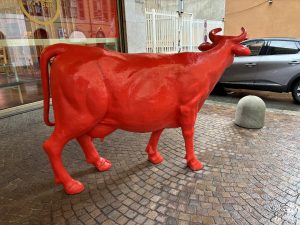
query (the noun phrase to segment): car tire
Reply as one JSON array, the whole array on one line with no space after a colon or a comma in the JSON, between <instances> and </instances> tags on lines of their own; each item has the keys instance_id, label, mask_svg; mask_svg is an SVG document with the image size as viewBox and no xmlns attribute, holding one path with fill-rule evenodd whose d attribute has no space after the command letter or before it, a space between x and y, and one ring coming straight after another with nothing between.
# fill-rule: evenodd
<instances>
[{"instance_id":1,"label":"car tire","mask_svg":"<svg viewBox=\"0 0 300 225\"><path fill-rule=\"evenodd\" d=\"M225 96L226 95L226 91L224 87L222 85L218 84L217 84L212 91L213 96L214 95L218 95Z\"/></svg>"},{"instance_id":2,"label":"car tire","mask_svg":"<svg viewBox=\"0 0 300 225\"><path fill-rule=\"evenodd\" d=\"M300 104L300 79L298 79L294 84L291 91L292 93L293 98L295 102L295 103Z\"/></svg>"}]
</instances>

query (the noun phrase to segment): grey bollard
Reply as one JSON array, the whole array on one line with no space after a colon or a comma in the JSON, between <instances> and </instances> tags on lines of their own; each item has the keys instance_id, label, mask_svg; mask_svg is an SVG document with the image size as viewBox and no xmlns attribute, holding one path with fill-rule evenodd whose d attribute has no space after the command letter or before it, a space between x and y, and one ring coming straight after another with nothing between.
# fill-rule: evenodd
<instances>
[{"instance_id":1,"label":"grey bollard","mask_svg":"<svg viewBox=\"0 0 300 225\"><path fill-rule=\"evenodd\" d=\"M260 98L256 96L249 95L244 97L238 102L236 110L235 119L235 124L241 127L255 129L262 128L264 125L265 114L266 106L263 100Z\"/></svg>"}]
</instances>

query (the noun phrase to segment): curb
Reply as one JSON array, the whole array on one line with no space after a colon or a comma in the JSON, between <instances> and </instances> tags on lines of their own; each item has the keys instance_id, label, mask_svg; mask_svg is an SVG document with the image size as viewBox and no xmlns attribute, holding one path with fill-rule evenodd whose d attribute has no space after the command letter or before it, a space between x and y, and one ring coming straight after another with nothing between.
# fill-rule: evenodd
<instances>
[{"instance_id":1,"label":"curb","mask_svg":"<svg viewBox=\"0 0 300 225\"><path fill-rule=\"evenodd\" d=\"M300 116L300 112L296 111L284 110L276 109L266 108L267 113L268 112L280 114L283 114L296 116ZM232 103L224 102L220 102L211 100L207 100L206 99L205 104L212 105L214 105L227 106L235 109L236 108L236 104Z\"/></svg>"},{"instance_id":2,"label":"curb","mask_svg":"<svg viewBox=\"0 0 300 225\"><path fill-rule=\"evenodd\" d=\"M0 111L0 119L1 119L13 116L20 114L25 113L39 109L43 108L43 100L41 101L39 101L22 105L14 107L1 110Z\"/></svg>"}]
</instances>

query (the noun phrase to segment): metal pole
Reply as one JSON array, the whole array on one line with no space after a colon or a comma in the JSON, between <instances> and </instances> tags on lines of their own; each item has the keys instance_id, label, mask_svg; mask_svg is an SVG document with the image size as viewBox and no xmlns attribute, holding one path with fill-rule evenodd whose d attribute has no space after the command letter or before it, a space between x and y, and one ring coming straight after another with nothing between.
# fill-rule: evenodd
<instances>
[{"instance_id":1,"label":"metal pole","mask_svg":"<svg viewBox=\"0 0 300 225\"><path fill-rule=\"evenodd\" d=\"M156 23L155 19L156 19L155 13L155 9L152 9L152 23L153 37L153 41L152 39L153 43L153 52L155 53L157 52L156 45Z\"/></svg>"},{"instance_id":2,"label":"metal pole","mask_svg":"<svg viewBox=\"0 0 300 225\"><path fill-rule=\"evenodd\" d=\"M178 13L182 14L184 11L184 0L178 0Z\"/></svg>"},{"instance_id":3,"label":"metal pole","mask_svg":"<svg viewBox=\"0 0 300 225\"><path fill-rule=\"evenodd\" d=\"M207 42L208 41L207 32L207 20L204 20L204 42Z\"/></svg>"},{"instance_id":4,"label":"metal pole","mask_svg":"<svg viewBox=\"0 0 300 225\"><path fill-rule=\"evenodd\" d=\"M178 52L181 52L182 48L182 36L183 20L182 15L184 12L184 0L178 0L178 17L179 15L178 20Z\"/></svg>"},{"instance_id":5,"label":"metal pole","mask_svg":"<svg viewBox=\"0 0 300 225\"><path fill-rule=\"evenodd\" d=\"M193 49L193 15L191 15L190 22L190 27L189 25L190 30L189 34L190 36L189 43L190 41L189 51L193 51L192 47Z\"/></svg>"}]
</instances>

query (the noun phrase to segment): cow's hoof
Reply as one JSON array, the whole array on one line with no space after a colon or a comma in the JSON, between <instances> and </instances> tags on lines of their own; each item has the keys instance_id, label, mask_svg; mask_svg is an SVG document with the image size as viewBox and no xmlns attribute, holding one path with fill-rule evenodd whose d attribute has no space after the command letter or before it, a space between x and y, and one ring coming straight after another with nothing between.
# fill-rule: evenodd
<instances>
[{"instance_id":1,"label":"cow's hoof","mask_svg":"<svg viewBox=\"0 0 300 225\"><path fill-rule=\"evenodd\" d=\"M102 172L110 169L112 165L112 163L108 160L101 157L100 157L98 161L94 164L95 166L98 170L98 171Z\"/></svg>"},{"instance_id":2,"label":"cow's hoof","mask_svg":"<svg viewBox=\"0 0 300 225\"><path fill-rule=\"evenodd\" d=\"M149 154L148 159L151 163L155 164L158 164L162 162L164 158L159 154L159 152L154 153L156 154L150 155Z\"/></svg>"},{"instance_id":3,"label":"cow's hoof","mask_svg":"<svg viewBox=\"0 0 300 225\"><path fill-rule=\"evenodd\" d=\"M197 159L193 159L187 162L187 165L191 170L196 171L201 170L203 168L203 164L198 160Z\"/></svg>"},{"instance_id":4,"label":"cow's hoof","mask_svg":"<svg viewBox=\"0 0 300 225\"><path fill-rule=\"evenodd\" d=\"M72 195L77 194L83 191L84 189L84 185L80 182L76 180L73 179L70 181L65 185L64 184L64 189L65 193Z\"/></svg>"}]
</instances>

